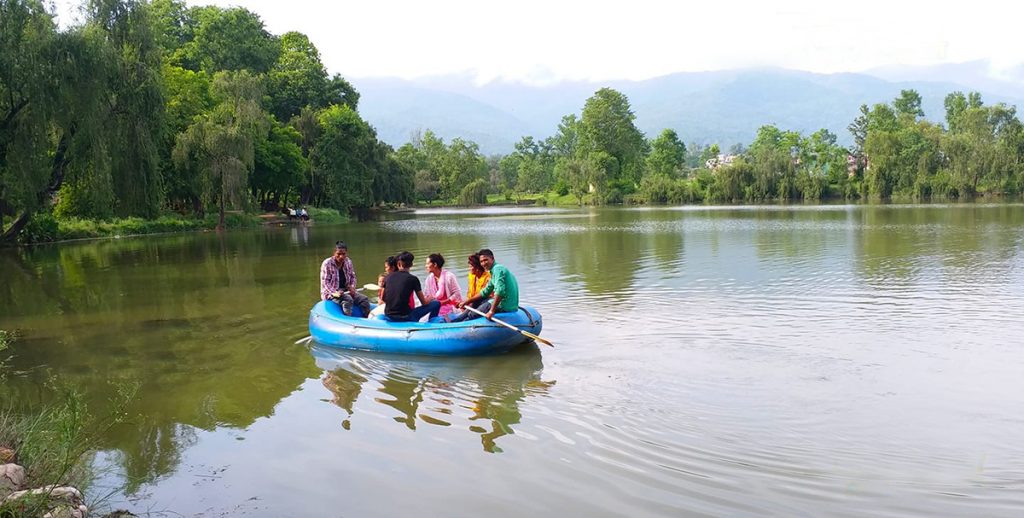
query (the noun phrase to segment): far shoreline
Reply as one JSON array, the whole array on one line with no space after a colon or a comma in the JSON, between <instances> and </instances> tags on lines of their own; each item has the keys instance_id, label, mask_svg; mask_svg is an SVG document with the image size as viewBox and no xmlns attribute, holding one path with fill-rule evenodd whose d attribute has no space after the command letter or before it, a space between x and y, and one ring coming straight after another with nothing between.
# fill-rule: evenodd
<instances>
[{"instance_id":1,"label":"far shoreline","mask_svg":"<svg viewBox=\"0 0 1024 518\"><path fill-rule=\"evenodd\" d=\"M666 204L616 204L604 205L548 203L543 198L514 201L506 201L475 205L463 205L441 202L434 204L419 203L415 205L383 208L379 207L364 209L364 214L412 214L422 210L468 210L493 208L498 209L580 209L587 207L640 209L703 208L709 209L802 208L851 206L864 207L876 206L885 207L935 206L1010 205L1024 203L1024 197L1009 195L985 194L966 199L923 200L911 198L892 198L884 200L862 200L835 199L800 202L769 201L762 203L709 204L701 203ZM195 226L188 228L142 232L129 232L100 235L80 236L15 244L1 248L11 249L98 240L110 240L178 234L224 232L243 229L278 228L295 226L336 225L361 222L378 218L360 219L346 216L330 221L293 221L274 213L252 214L234 213L241 218L221 229L211 226ZM147 220L130 218L143 223L155 223L161 219ZM107 222L92 220L76 220L99 225Z\"/></svg>"}]
</instances>

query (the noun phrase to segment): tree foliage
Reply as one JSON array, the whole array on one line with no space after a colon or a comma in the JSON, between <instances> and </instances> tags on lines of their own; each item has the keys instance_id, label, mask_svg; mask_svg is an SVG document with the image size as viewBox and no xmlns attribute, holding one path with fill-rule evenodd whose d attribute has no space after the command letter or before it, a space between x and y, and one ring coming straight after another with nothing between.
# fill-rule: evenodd
<instances>
[{"instance_id":1,"label":"tree foliage","mask_svg":"<svg viewBox=\"0 0 1024 518\"><path fill-rule=\"evenodd\" d=\"M665 129L650 145L651 152L646 159L646 174L669 177L677 177L682 171L686 158L686 146L678 137L677 133L671 129Z\"/></svg>"},{"instance_id":2,"label":"tree foliage","mask_svg":"<svg viewBox=\"0 0 1024 518\"><path fill-rule=\"evenodd\" d=\"M507 198L548 193L571 194L577 203L680 203L705 200L718 202L869 197L959 197L1024 191L1024 129L1013 106L984 104L978 92L952 92L945 98L944 126L926 121L918 92L904 89L892 102L863 106L849 126L854 146L845 150L826 129L805 135L771 125L763 126L752 143L732 145L725 155L714 141L684 144L673 130L665 130L649 142L637 128L629 98L612 88L602 88L586 99L578 113L565 115L548 138L524 136L506 156L483 157L476 143L462 138L444 139L427 129L396 150L383 143L358 111L360 94L344 77L329 75L313 42L301 32L272 35L257 15L243 8L190 7L182 0L85 0L82 22L60 28L42 0L0 0L0 225L0 242L11 242L26 230L43 236L56 218L154 217L169 211L202 216L212 210L261 208L268 211L299 204L346 210L393 203L479 200L489 192L503 192Z\"/></svg>"},{"instance_id":3,"label":"tree foliage","mask_svg":"<svg viewBox=\"0 0 1024 518\"><path fill-rule=\"evenodd\" d=\"M615 160L608 174L608 179L613 181L618 180L635 183L640 179L644 159L647 153L647 141L634 124L635 116L625 95L611 88L602 88L585 102L579 127L579 147L584 154L604 152Z\"/></svg>"},{"instance_id":4,"label":"tree foliage","mask_svg":"<svg viewBox=\"0 0 1024 518\"><path fill-rule=\"evenodd\" d=\"M219 226L223 228L226 207L243 207L248 177L254 166L256 143L267 131L267 117L260 104L262 97L262 86L257 77L244 70L237 72L219 72L214 76L212 92L217 103L212 111L203 116L178 136L173 153L174 160L179 169L197 171L202 181L202 192L206 202L217 206L219 210Z\"/></svg>"}]
</instances>

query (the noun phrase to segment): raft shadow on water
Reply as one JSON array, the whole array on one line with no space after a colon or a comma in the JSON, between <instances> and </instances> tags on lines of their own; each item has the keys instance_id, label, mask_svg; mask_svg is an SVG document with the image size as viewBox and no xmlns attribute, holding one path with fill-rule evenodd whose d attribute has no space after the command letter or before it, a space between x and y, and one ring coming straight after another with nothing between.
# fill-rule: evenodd
<instances>
[{"instance_id":1,"label":"raft shadow on water","mask_svg":"<svg viewBox=\"0 0 1024 518\"><path fill-rule=\"evenodd\" d=\"M494 453L504 451L496 443L498 438L515 433L512 427L522 421L520 405L527 397L546 395L555 382L542 380L543 361L538 346L531 342L502 355L469 357L398 356L379 353L344 350L313 344L309 349L319 367L325 370L322 381L332 397L326 400L346 411L347 415L341 424L344 429L351 430L359 406L379 404L397 412L393 420L414 432L421 423L460 429L464 426L478 437L485 452Z\"/></svg>"}]
</instances>

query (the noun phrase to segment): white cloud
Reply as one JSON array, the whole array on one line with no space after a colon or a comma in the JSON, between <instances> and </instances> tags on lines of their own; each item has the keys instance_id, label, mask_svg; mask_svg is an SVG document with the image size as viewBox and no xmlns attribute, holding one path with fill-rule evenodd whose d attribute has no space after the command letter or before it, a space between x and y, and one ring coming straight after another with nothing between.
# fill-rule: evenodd
<instances>
[{"instance_id":1,"label":"white cloud","mask_svg":"<svg viewBox=\"0 0 1024 518\"><path fill-rule=\"evenodd\" d=\"M611 1L539 0L502 1L458 0L427 2L420 0L341 1L311 0L222 0L194 2L188 4L240 5L260 14L271 33L296 30L307 34L320 49L328 70L352 77L393 76L408 78L469 71L483 81L500 78L545 82L561 79L642 79L678 71L716 70L748 66L776 66L820 72L858 71L886 65L922 65L989 59L997 76L1024 62L1024 48L1015 42L1016 24L1024 14L1024 3L982 0L972 2L876 0L837 2L803 0L698 2L645 0ZM67 12L70 0L60 0L61 12Z\"/></svg>"}]
</instances>

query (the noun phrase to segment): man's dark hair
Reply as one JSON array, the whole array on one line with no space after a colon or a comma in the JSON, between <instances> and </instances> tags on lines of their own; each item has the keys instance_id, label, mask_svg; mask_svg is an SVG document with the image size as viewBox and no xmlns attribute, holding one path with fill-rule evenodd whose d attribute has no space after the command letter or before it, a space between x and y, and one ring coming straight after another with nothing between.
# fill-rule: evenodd
<instances>
[{"instance_id":1,"label":"man's dark hair","mask_svg":"<svg viewBox=\"0 0 1024 518\"><path fill-rule=\"evenodd\" d=\"M438 253L433 253L428 256L429 260L439 268L443 268L445 261L444 257Z\"/></svg>"},{"instance_id":2,"label":"man's dark hair","mask_svg":"<svg viewBox=\"0 0 1024 518\"><path fill-rule=\"evenodd\" d=\"M397 256L388 256L385 261L386 265L389 267L397 270L398 266L398 261L396 257Z\"/></svg>"},{"instance_id":3,"label":"man's dark hair","mask_svg":"<svg viewBox=\"0 0 1024 518\"><path fill-rule=\"evenodd\" d=\"M336 250L348 250L347 244L344 241L340 240L336 242L335 247Z\"/></svg>"},{"instance_id":4,"label":"man's dark hair","mask_svg":"<svg viewBox=\"0 0 1024 518\"><path fill-rule=\"evenodd\" d=\"M486 249L482 249L476 254L479 256L485 255L488 256L493 259L495 257L494 256L493 252L489 249L484 248Z\"/></svg>"},{"instance_id":5,"label":"man's dark hair","mask_svg":"<svg viewBox=\"0 0 1024 518\"><path fill-rule=\"evenodd\" d=\"M414 260L414 255L407 251L403 251L397 257L398 261L403 267L407 268L411 268L413 264Z\"/></svg>"}]
</instances>

